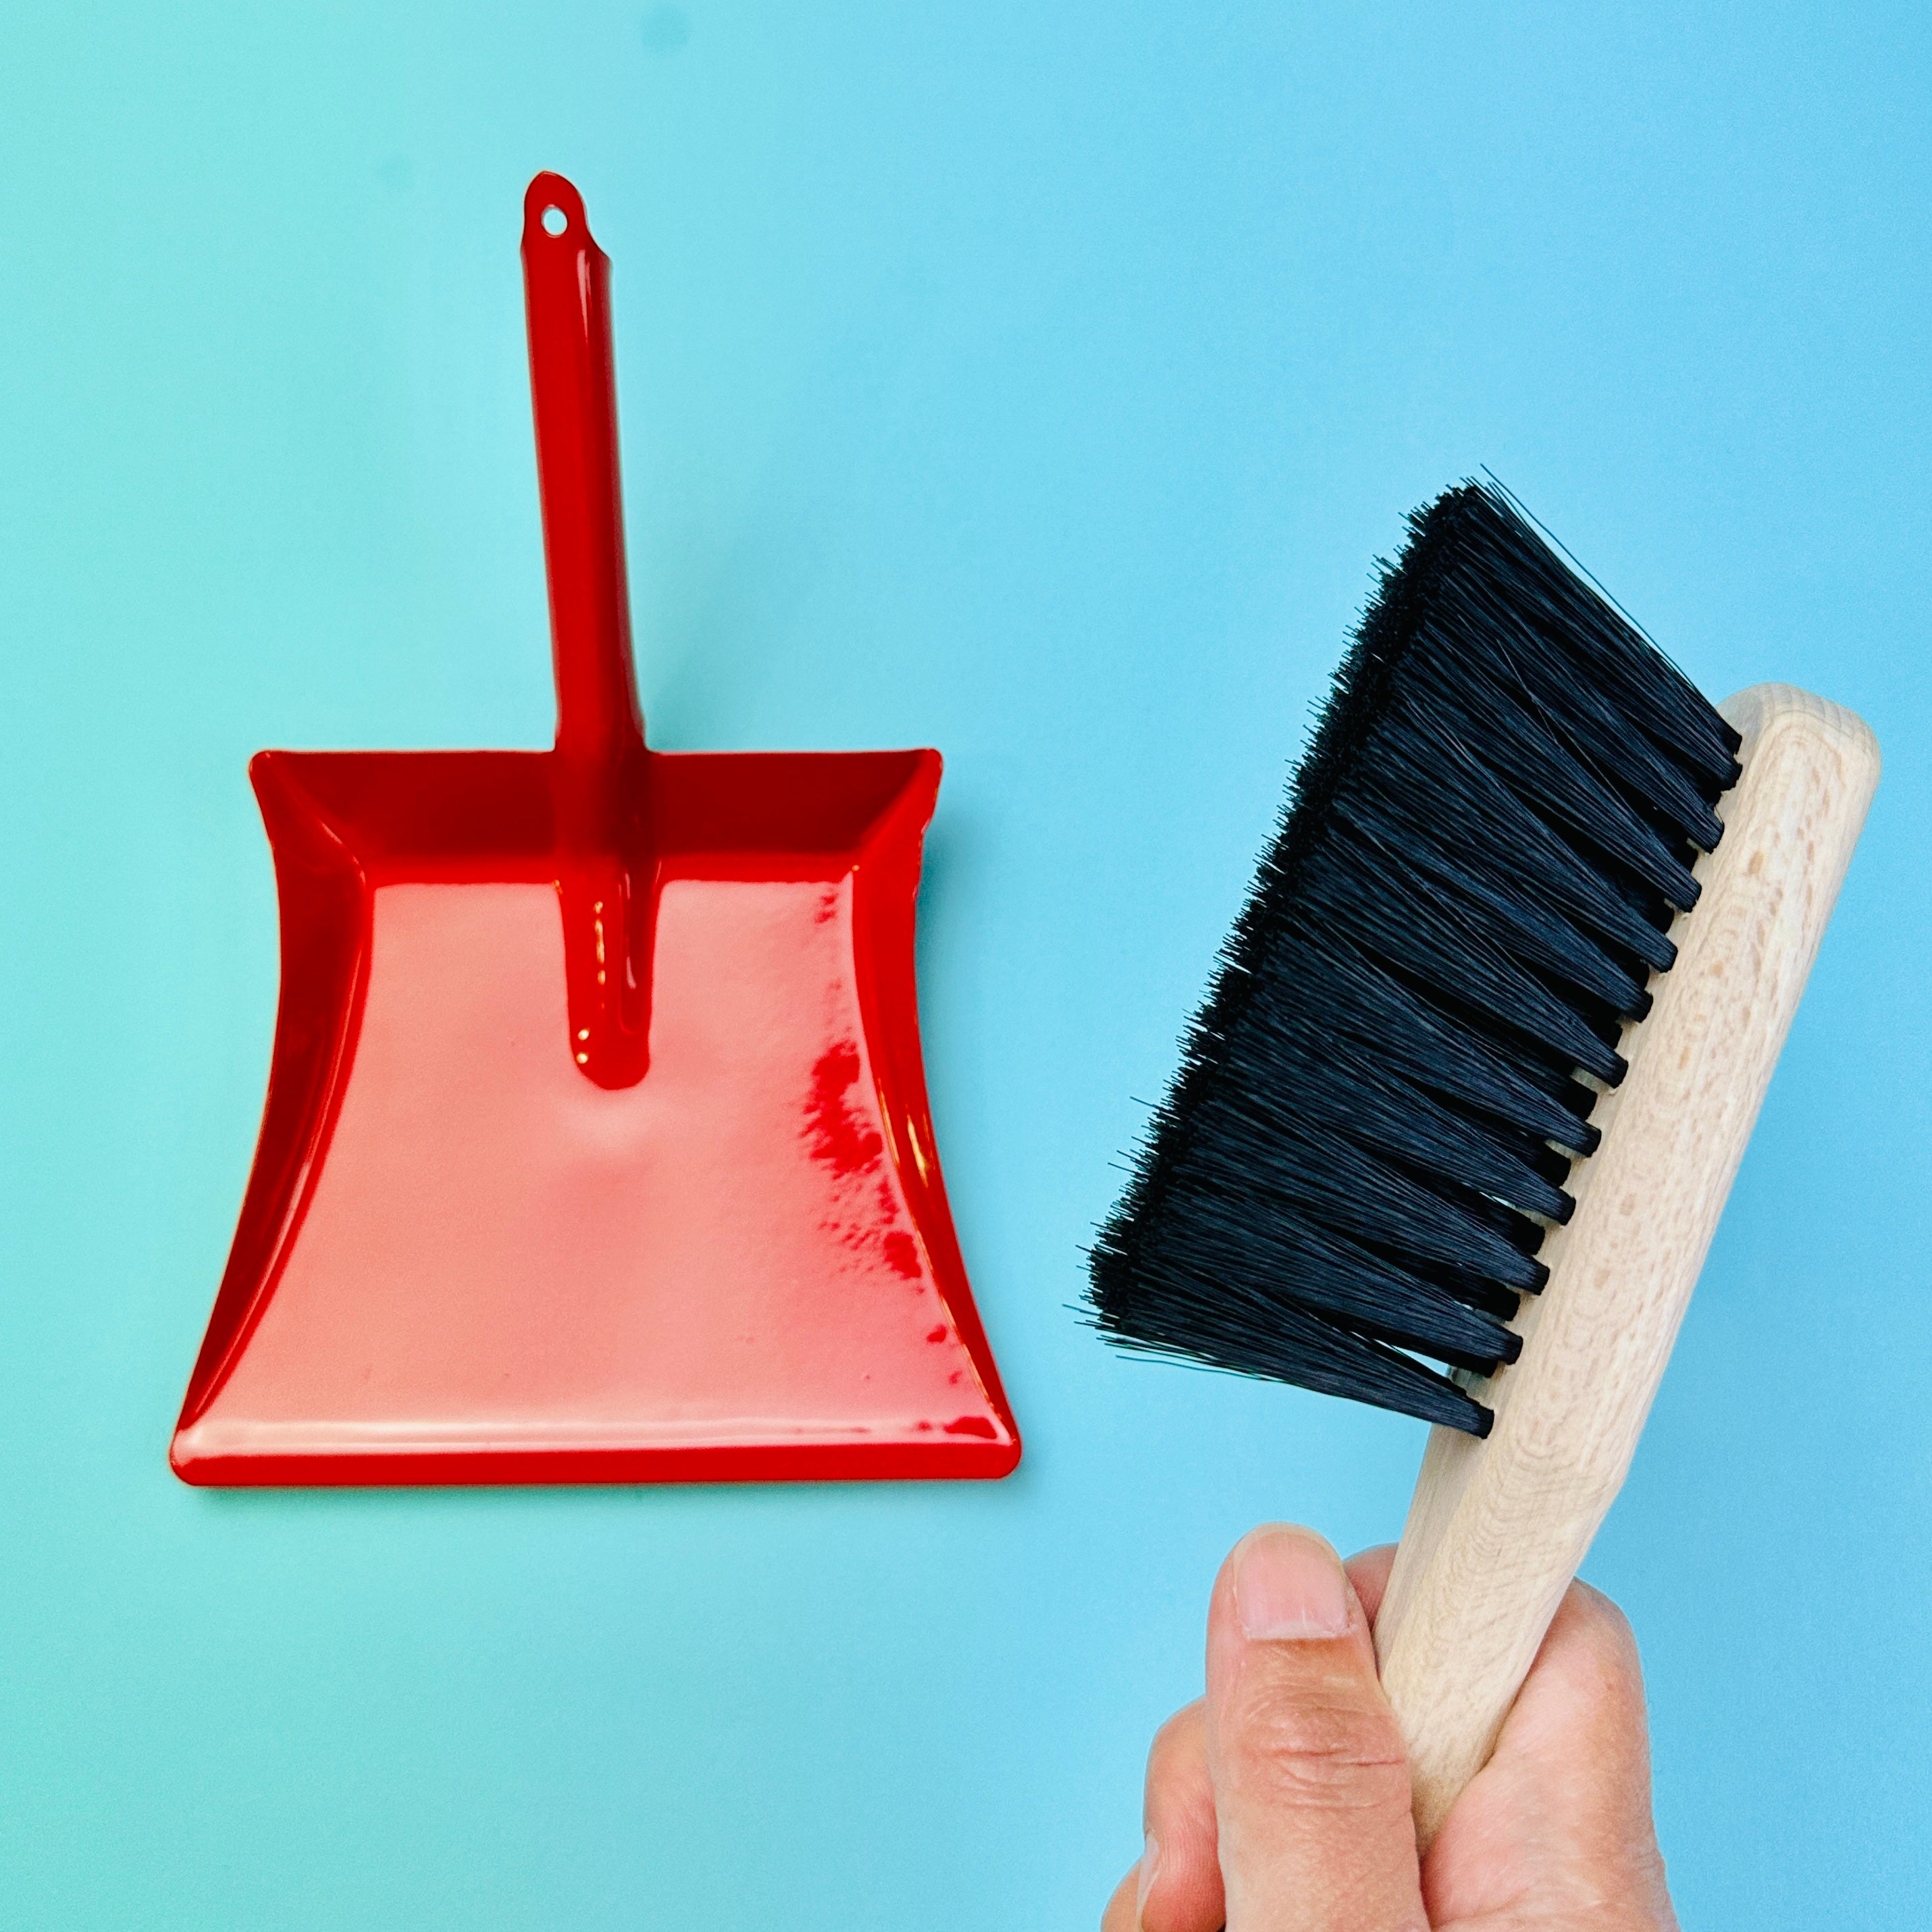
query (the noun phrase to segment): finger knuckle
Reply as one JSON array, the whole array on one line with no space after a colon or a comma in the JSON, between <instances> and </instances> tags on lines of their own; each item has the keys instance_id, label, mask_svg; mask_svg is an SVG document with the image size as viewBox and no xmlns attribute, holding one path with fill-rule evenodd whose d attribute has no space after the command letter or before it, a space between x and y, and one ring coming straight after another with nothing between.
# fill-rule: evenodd
<instances>
[{"instance_id":1,"label":"finger knuckle","mask_svg":"<svg viewBox=\"0 0 1932 1932\"><path fill-rule=\"evenodd\" d=\"M1571 1586L1586 1615L1590 1628L1601 1642L1623 1646L1634 1652L1634 1634L1628 1617L1616 1601L1603 1592L1579 1580Z\"/></svg>"},{"instance_id":2,"label":"finger knuckle","mask_svg":"<svg viewBox=\"0 0 1932 1932\"><path fill-rule=\"evenodd\" d=\"M1589 1586L1580 1583L1573 1586L1578 1597L1578 1634L1592 1662L1608 1686L1619 1691L1640 1690L1642 1675L1640 1659L1634 1632L1625 1614L1613 1600Z\"/></svg>"},{"instance_id":3,"label":"finger knuckle","mask_svg":"<svg viewBox=\"0 0 1932 1932\"><path fill-rule=\"evenodd\" d=\"M1196 1755L1195 1743L1199 1724L1196 1706L1190 1706L1175 1713L1162 1724L1155 1734L1149 1752L1148 1772L1150 1780L1167 1774Z\"/></svg>"},{"instance_id":4,"label":"finger knuckle","mask_svg":"<svg viewBox=\"0 0 1932 1932\"><path fill-rule=\"evenodd\" d=\"M1408 1804L1408 1770L1400 1737L1388 1713L1346 1695L1261 1700L1240 1714L1232 1754L1235 1773L1252 1793L1275 1803L1346 1810L1373 1809Z\"/></svg>"}]
</instances>

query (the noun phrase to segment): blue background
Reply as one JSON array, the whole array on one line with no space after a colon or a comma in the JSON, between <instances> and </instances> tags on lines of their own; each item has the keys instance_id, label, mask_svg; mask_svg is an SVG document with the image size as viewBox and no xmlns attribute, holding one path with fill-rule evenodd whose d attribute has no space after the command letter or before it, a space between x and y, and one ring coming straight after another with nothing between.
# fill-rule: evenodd
<instances>
[{"instance_id":1,"label":"blue background","mask_svg":"<svg viewBox=\"0 0 1932 1932\"><path fill-rule=\"evenodd\" d=\"M1888 777L1634 1472L1588 1568L1631 1612L1650 1671L1661 1834L1687 1923L1768 1928L1922 1923L1928 1714L1928 830L1932 19L1921 7L976 4L55 7L0 23L0 1896L10 1928L705 1928L951 1932L1086 1926L1138 1846L1141 1758L1157 1718L1198 1689L1202 1608L1217 1559L1254 1520L1298 1516L1351 1546L1396 1532L1421 1442L1414 1425L1286 1390L1114 1359L1076 1321L1080 1252L1238 900L1313 700L1406 509L1481 464L1494 467L1714 695L1768 677L1805 683L1864 712L1888 750ZM922 1010L940 1142L976 1289L1028 1444L1006 1484L813 1490L212 1495L178 1486L163 1456L244 1184L264 1082L278 974L271 870L243 770L258 746L538 746L552 719L516 248L521 188L540 166L571 172L611 256L640 678L664 747L940 746L950 760L922 906Z\"/></svg>"}]
</instances>

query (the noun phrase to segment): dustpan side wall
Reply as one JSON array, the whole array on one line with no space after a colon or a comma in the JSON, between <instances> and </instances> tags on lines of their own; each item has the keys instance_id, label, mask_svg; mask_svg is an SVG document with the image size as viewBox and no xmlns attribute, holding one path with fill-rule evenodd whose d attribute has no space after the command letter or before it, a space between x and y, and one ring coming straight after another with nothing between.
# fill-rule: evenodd
<instances>
[{"instance_id":1,"label":"dustpan side wall","mask_svg":"<svg viewBox=\"0 0 1932 1932\"><path fill-rule=\"evenodd\" d=\"M984 1328L968 1284L966 1268L942 1178L926 1082L918 1011L915 958L915 906L924 836L936 802L940 771L938 756L928 753L917 776L873 831L856 868L855 951L859 1000L886 1131L893 1139L895 1166L926 1244L933 1270L946 1290L957 1329L973 1360L988 1400L1012 1427L1011 1414Z\"/></svg>"},{"instance_id":2,"label":"dustpan side wall","mask_svg":"<svg viewBox=\"0 0 1932 1932\"><path fill-rule=\"evenodd\" d=\"M323 1150L350 1058L367 980L370 898L361 868L271 753L263 754L250 770L275 862L282 967L275 1034L262 1129L232 1246L200 1352L190 1377L178 1427L187 1428L212 1400L266 1301L296 1230Z\"/></svg>"}]
</instances>

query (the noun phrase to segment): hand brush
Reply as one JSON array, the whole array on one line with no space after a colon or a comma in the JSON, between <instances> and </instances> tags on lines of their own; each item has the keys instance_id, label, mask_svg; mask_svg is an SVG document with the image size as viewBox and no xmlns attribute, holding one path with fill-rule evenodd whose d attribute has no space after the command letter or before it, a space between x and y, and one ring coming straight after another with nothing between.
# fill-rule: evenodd
<instances>
[{"instance_id":1,"label":"hand brush","mask_svg":"<svg viewBox=\"0 0 1932 1932\"><path fill-rule=\"evenodd\" d=\"M1758 686L1714 709L1631 623L1564 562L1498 487L1465 483L1411 518L1409 541L1360 624L1125 1193L1094 1243L1090 1306L1102 1333L1130 1348L1288 1382L1419 1416L1434 1427L1376 1631L1382 1676L1410 1746L1421 1843L1482 1765L1555 1612L1625 1472L1865 815L1880 766L1873 734L1850 712L1785 686Z\"/></svg>"}]
</instances>

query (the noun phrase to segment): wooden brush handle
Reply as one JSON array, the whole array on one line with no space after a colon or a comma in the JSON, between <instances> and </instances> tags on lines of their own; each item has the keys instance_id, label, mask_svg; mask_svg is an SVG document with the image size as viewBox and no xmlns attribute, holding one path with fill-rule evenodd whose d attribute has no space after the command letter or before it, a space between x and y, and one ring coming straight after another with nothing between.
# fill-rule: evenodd
<instances>
[{"instance_id":1,"label":"wooden brush handle","mask_svg":"<svg viewBox=\"0 0 1932 1932\"><path fill-rule=\"evenodd\" d=\"M1718 850L1700 862L1700 904L1673 926L1678 962L1654 986L1654 1010L1624 1040L1630 1071L1592 1117L1604 1130L1599 1152L1572 1169L1574 1217L1545 1244L1552 1279L1516 1322L1526 1341L1519 1362L1472 1388L1496 1413L1486 1441L1438 1426L1430 1441L1376 1632L1382 1676L1410 1747L1418 1837L1426 1847L1456 1798L1483 1766L1558 1605L1624 1476L1865 817L1880 767L1874 734L1856 715L1792 687L1767 684L1742 692L1720 708L1743 736L1742 778L1718 807L1726 830Z\"/></svg>"}]
</instances>

